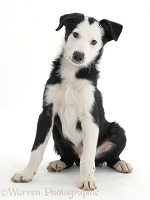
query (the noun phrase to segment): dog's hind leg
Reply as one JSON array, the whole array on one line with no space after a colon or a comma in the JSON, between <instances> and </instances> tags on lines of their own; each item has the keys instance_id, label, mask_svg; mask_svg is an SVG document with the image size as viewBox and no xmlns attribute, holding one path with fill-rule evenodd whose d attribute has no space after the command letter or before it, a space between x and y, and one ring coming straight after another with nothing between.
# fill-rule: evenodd
<instances>
[{"instance_id":1,"label":"dog's hind leg","mask_svg":"<svg viewBox=\"0 0 150 200\"><path fill-rule=\"evenodd\" d=\"M121 153L125 147L126 143L126 138L125 133L122 127L120 127L118 123L113 122L112 124L111 122L107 135L107 140L112 144L112 148L106 153L105 154L106 161L108 166L115 169L116 171L124 173L129 173L133 170L130 164L120 159L119 157Z\"/></svg>"},{"instance_id":2,"label":"dog's hind leg","mask_svg":"<svg viewBox=\"0 0 150 200\"><path fill-rule=\"evenodd\" d=\"M75 160L75 157L71 144L63 137L61 128L60 123L60 121L58 117L56 117L54 121L53 131L53 137L55 145L54 146L56 153L60 155L61 158L62 159L53 161L48 164L47 169L50 173L52 171L55 172L62 171L63 169L68 168L72 166ZM56 122L57 124L57 125L55 124ZM57 127L59 126L59 128ZM58 124L59 122L59 125Z\"/></svg>"},{"instance_id":3,"label":"dog's hind leg","mask_svg":"<svg viewBox=\"0 0 150 200\"><path fill-rule=\"evenodd\" d=\"M37 127L36 137L34 142L33 147L31 151L31 156L28 164L24 170L15 174L11 179L14 182L27 182L31 181L36 173L37 173L38 169L43 157L43 154L45 150L47 144L51 133L51 130L53 122L52 115L53 117L53 105L51 104L43 108L43 112L40 114Z\"/></svg>"}]
</instances>

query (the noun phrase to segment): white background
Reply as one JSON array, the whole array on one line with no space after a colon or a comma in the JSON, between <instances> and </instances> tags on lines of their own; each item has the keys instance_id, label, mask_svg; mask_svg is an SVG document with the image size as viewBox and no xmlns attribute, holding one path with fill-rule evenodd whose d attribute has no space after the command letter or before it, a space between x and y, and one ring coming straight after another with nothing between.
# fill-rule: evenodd
<instances>
[{"instance_id":1,"label":"white background","mask_svg":"<svg viewBox=\"0 0 150 200\"><path fill-rule=\"evenodd\" d=\"M128 1L111 0L105 1L95 0L91 1L71 0L56 1L46 0L0 0L0 132L1 136L0 145L0 157L1 161L0 170L0 188L3 189L12 187L26 190L34 189L42 192L40 197L35 197L24 195L20 198L32 199L44 198L43 188L51 187L54 189L65 189L78 191L77 185L79 174L79 168L74 167L58 174L47 174L45 168L48 162L58 158L53 151L53 144L52 137L45 152L43 161L38 174L32 183L26 184L14 184L9 181L13 173L24 168L28 161L30 154L30 150L34 140L38 116L42 110L42 97L45 83L49 76L52 61L61 50L62 40L64 36L64 28L57 32L55 30L58 25L60 16L67 13L76 12L80 12L100 20L104 18L123 24L124 28L122 34L117 42L112 41L105 46L104 53L99 67L101 77L99 81L98 87L103 94L105 112L107 120L112 121L117 121L125 128L128 141L126 148L120 157L126 160L132 164L134 169L133 173L129 175L123 175L115 172L107 168L101 169L97 169L96 173L98 184L99 193L95 198L106 200L110 200L125 199L129 200L140 199L148 200L150 195L148 191L150 186L149 180L150 175L148 170L150 166L149 157L149 138L150 132L149 128L150 98L150 82L149 78L150 74L150 30L149 25L150 13L150 5L148 0L138 1ZM48 196L54 199L64 198L69 199L69 196L54 195ZM73 199L83 199L84 196L74 195ZM17 196L11 196L8 191L7 198L17 199ZM4 199L1 193L0 198Z\"/></svg>"}]
</instances>

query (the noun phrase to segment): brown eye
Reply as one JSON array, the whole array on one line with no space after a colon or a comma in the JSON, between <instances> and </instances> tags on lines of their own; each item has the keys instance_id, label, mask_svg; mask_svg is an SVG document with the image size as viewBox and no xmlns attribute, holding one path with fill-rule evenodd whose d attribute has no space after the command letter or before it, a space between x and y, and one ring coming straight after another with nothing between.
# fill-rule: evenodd
<instances>
[{"instance_id":1,"label":"brown eye","mask_svg":"<svg viewBox=\"0 0 150 200\"><path fill-rule=\"evenodd\" d=\"M92 45L96 45L97 43L97 41L96 40L92 40L91 43Z\"/></svg>"},{"instance_id":2,"label":"brown eye","mask_svg":"<svg viewBox=\"0 0 150 200\"><path fill-rule=\"evenodd\" d=\"M73 36L76 38L79 38L79 33L75 32L73 32Z\"/></svg>"}]
</instances>

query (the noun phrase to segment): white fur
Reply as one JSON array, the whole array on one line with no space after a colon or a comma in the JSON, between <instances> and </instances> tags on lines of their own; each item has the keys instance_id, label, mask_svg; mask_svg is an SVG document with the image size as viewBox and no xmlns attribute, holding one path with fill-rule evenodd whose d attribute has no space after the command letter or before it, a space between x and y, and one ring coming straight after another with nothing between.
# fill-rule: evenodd
<instances>
[{"instance_id":1,"label":"white fur","mask_svg":"<svg viewBox=\"0 0 150 200\"><path fill-rule=\"evenodd\" d=\"M65 55L67 59L71 62L72 62L72 56L75 50L76 51L83 52L85 55L84 63L81 64L85 66L86 66L95 58L98 53L98 52L102 47L102 41L101 39L104 33L104 32L103 28L100 27L98 22L94 22L93 24L89 25L88 18L89 17L85 17L85 21L81 22L73 31L79 33L79 38L76 38L72 35L74 34L70 34L66 43L65 44ZM90 41L95 40L97 41L97 44L95 45L91 45ZM76 65L75 63L72 64Z\"/></svg>"},{"instance_id":2,"label":"white fur","mask_svg":"<svg viewBox=\"0 0 150 200\"><path fill-rule=\"evenodd\" d=\"M119 161L113 166L115 170L116 168L116 171L124 173L129 173L133 171L131 170L133 170L131 165L130 164L130 163L125 162L127 161L120 160L122 161Z\"/></svg>"},{"instance_id":3,"label":"white fur","mask_svg":"<svg viewBox=\"0 0 150 200\"><path fill-rule=\"evenodd\" d=\"M78 79L74 77L79 68L86 67L97 55L102 46L102 41L103 29L99 25L97 21L92 24L90 26L88 20L86 16L86 20L79 24L74 31L79 33L80 37L75 39L71 33L68 39L64 44L64 56L62 59L62 65L59 72L64 81L60 84L51 85L47 86L45 95L46 97L46 105L53 103L53 115L58 114L60 118L62 125L62 129L65 137L69 139L76 147L83 141L83 149L81 157L80 166L80 183L79 187L83 189L90 190L95 189L96 185L94 176L95 166L95 159L97 142L99 130L97 126L93 121L93 117L90 113L92 106L94 103L94 94L95 88L90 81L83 79ZM42 160L42 157L48 140L50 135L50 132L43 144L38 147L38 149L34 150L31 154L30 160L26 168L21 172L17 173L13 176L12 180L18 182L26 182L32 180L33 176L37 173L38 168ZM72 62L72 58L74 51L84 52L85 56L83 64L76 64ZM76 128L77 120L80 120L82 128L82 131L78 131ZM53 162L49 165L56 165L54 166L55 169L60 162ZM93 46L90 42L93 40L97 40L97 44Z\"/></svg>"},{"instance_id":4,"label":"white fur","mask_svg":"<svg viewBox=\"0 0 150 200\"><path fill-rule=\"evenodd\" d=\"M82 124L84 134L83 145L83 151L81 156L80 165L80 184L79 186L81 189L90 190L96 189L95 176L94 178L95 164L95 159L97 142L99 131L99 130L96 124L93 123L92 118L86 117L85 117Z\"/></svg>"},{"instance_id":5,"label":"white fur","mask_svg":"<svg viewBox=\"0 0 150 200\"><path fill-rule=\"evenodd\" d=\"M79 39L73 38L72 33L68 38L67 42L64 48L65 54L62 61L62 65L59 72L64 80L61 84L56 84L52 86L47 86L46 95L46 104L54 103L54 113L58 113L62 124L62 129L65 137L67 137L77 148L82 141L83 143L83 149L81 157L80 166L80 182L79 187L87 190L91 190L96 188L94 173L95 169L95 159L97 142L99 130L96 124L94 124L93 119L90 113L92 106L94 103L94 92L95 88L89 80L79 79L75 78L75 75L81 66L77 66L72 63L71 60L73 52L76 51L84 52L85 56L84 65L90 62L97 54L102 45L101 39L102 35L101 31L97 23L90 25L87 20L77 26L77 29L73 30L81 34ZM77 131L76 127L77 119L80 120L83 131ZM89 43L93 39L98 40L98 45L93 46Z\"/></svg>"},{"instance_id":6,"label":"white fur","mask_svg":"<svg viewBox=\"0 0 150 200\"><path fill-rule=\"evenodd\" d=\"M50 162L47 167L47 169L49 172L54 171L58 171L56 172L61 171L67 167L65 163L64 162L60 160L55 160L57 161Z\"/></svg>"},{"instance_id":7,"label":"white fur","mask_svg":"<svg viewBox=\"0 0 150 200\"><path fill-rule=\"evenodd\" d=\"M43 144L42 144L35 150L31 152L31 154L29 162L25 169L19 172L15 173L13 177L11 179L12 181L17 182L28 182L32 180L34 176L37 172L40 164L43 158L43 155L48 142L50 137L51 131L52 130L50 130Z\"/></svg>"},{"instance_id":8,"label":"white fur","mask_svg":"<svg viewBox=\"0 0 150 200\"><path fill-rule=\"evenodd\" d=\"M63 133L65 134L64 136L68 138L75 146L79 145L83 139L83 132L79 131L76 129L77 119L81 121L82 122L85 117L89 117L92 118L91 114L90 113L91 106L93 105L94 101L94 86L87 80L80 79L76 79L74 73L74 77L70 78L69 77L65 80L64 80L62 84L56 84L52 86L47 86L46 95L46 104L54 103L54 114L58 113L59 116L62 124ZM67 65L63 66L62 65L61 72L62 76L65 77L65 75L64 71L66 71ZM70 67L66 76L69 74L73 75L72 74L73 69Z\"/></svg>"},{"instance_id":9,"label":"white fur","mask_svg":"<svg viewBox=\"0 0 150 200\"><path fill-rule=\"evenodd\" d=\"M57 84L52 86L47 86L46 97L46 104L54 103L54 113L58 113L62 124L62 129L65 137L66 137L77 147L83 141L83 150L80 163L80 183L79 187L83 189L90 190L95 189L96 187L95 179L94 175L95 167L95 161L96 150L98 135L99 131L97 125L94 124L93 119L90 113L91 108L94 102L94 87L88 80L76 79L74 73L74 77L68 78L61 84ZM72 71L76 69L72 68L68 65L63 65L61 69L61 73L65 79L65 75L64 71L68 70L67 75L71 74L72 77ZM77 118L81 121L83 131L78 132L76 128Z\"/></svg>"}]
</instances>

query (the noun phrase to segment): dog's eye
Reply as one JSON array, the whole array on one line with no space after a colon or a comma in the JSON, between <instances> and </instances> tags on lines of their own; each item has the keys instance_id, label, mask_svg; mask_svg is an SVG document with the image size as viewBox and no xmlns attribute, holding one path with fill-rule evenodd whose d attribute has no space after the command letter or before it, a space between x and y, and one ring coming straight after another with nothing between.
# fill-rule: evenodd
<instances>
[{"instance_id":1,"label":"dog's eye","mask_svg":"<svg viewBox=\"0 0 150 200\"><path fill-rule=\"evenodd\" d=\"M79 38L79 33L75 32L73 32L73 36L76 38Z\"/></svg>"},{"instance_id":2,"label":"dog's eye","mask_svg":"<svg viewBox=\"0 0 150 200\"><path fill-rule=\"evenodd\" d=\"M97 41L96 40L92 40L91 43L92 45L96 45L97 43Z\"/></svg>"}]
</instances>

